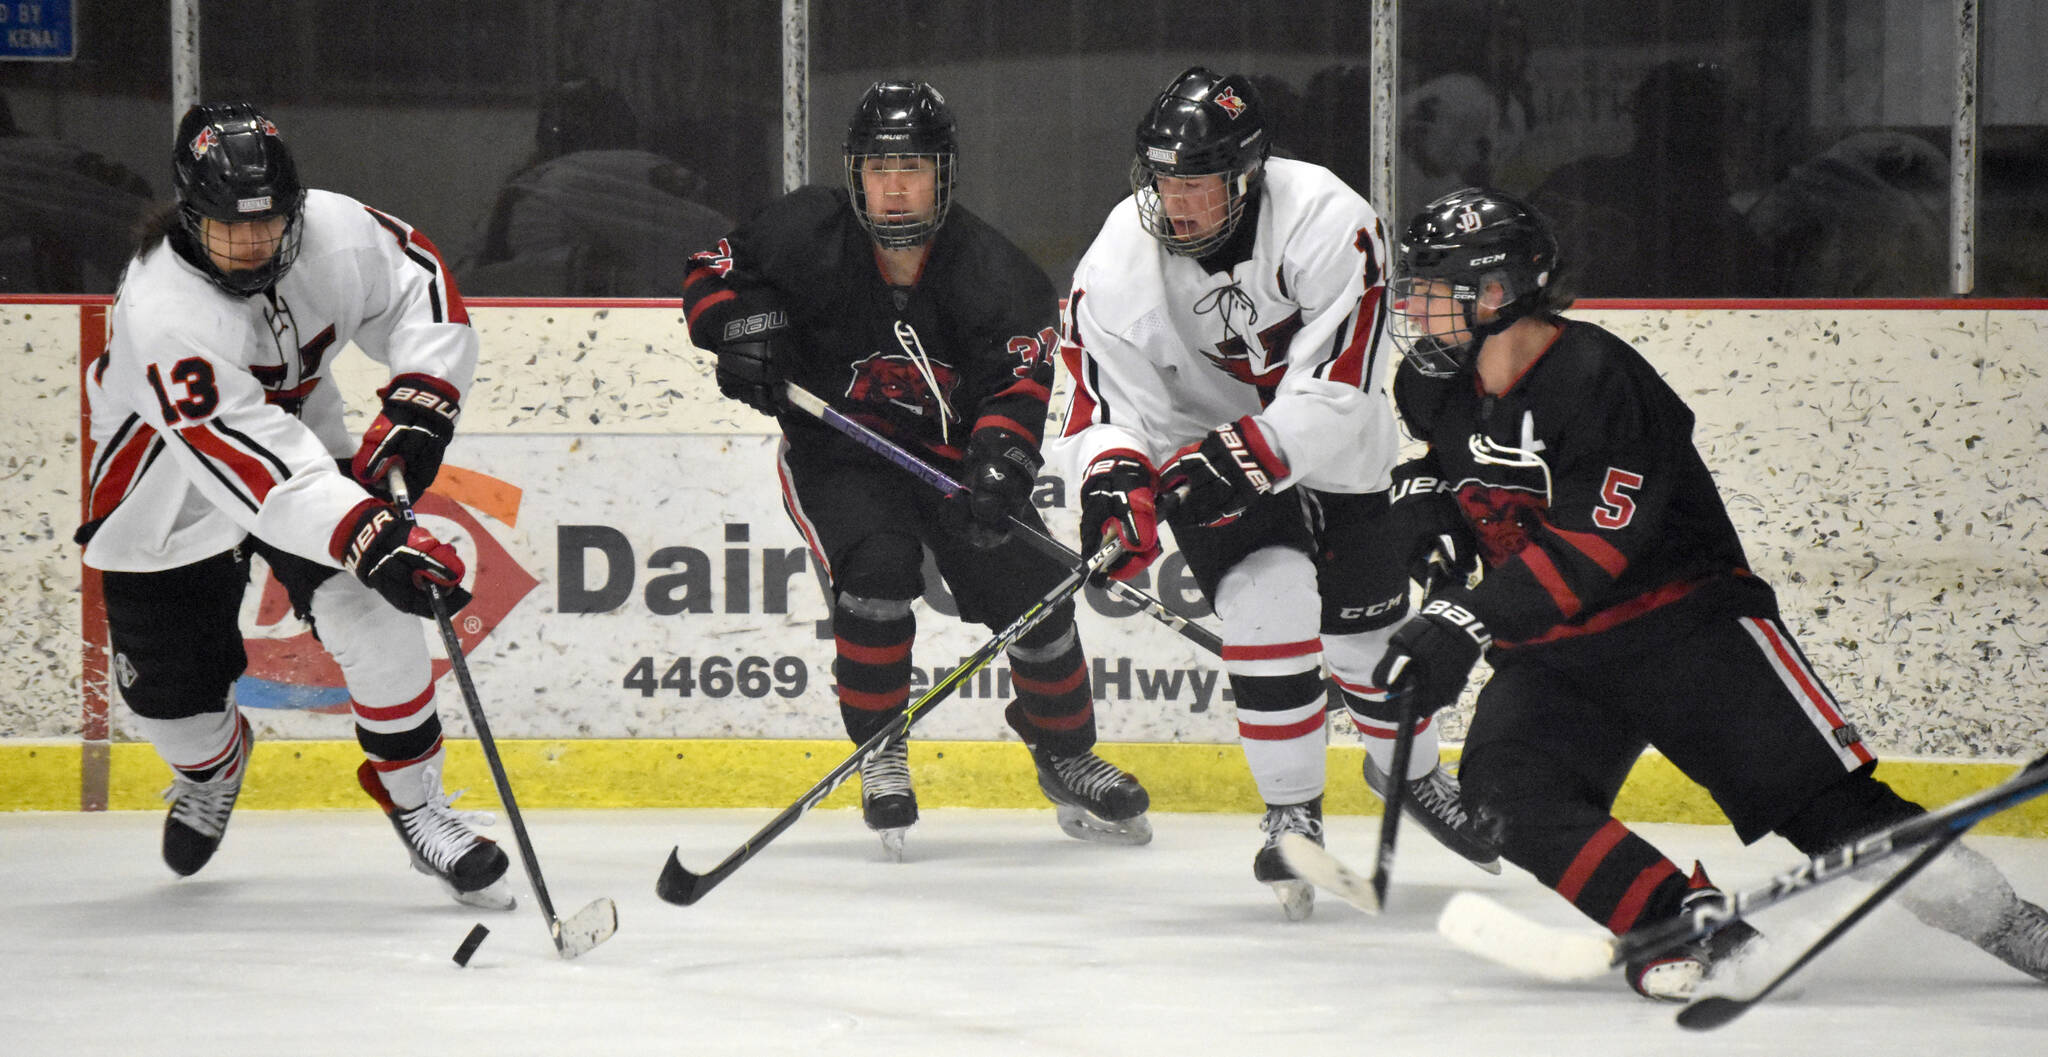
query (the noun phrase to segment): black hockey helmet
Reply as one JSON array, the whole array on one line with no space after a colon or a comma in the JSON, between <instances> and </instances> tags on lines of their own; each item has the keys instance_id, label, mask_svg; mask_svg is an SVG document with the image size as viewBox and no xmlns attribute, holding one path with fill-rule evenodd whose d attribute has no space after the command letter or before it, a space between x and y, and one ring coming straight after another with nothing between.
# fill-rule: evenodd
<instances>
[{"instance_id":1,"label":"black hockey helmet","mask_svg":"<svg viewBox=\"0 0 2048 1057\"><path fill-rule=\"evenodd\" d=\"M957 157L956 125L950 110L937 89L922 81L885 81L873 83L863 94L850 121L844 147L846 183L852 198L855 218L876 242L885 248L906 248L925 242L940 228L949 209ZM896 221L877 221L868 214L866 192L860 174L864 160L886 156L931 158L935 168L935 208L930 216Z\"/></svg>"},{"instance_id":2,"label":"black hockey helmet","mask_svg":"<svg viewBox=\"0 0 2048 1057\"><path fill-rule=\"evenodd\" d=\"M231 293L244 297L269 287L289 269L299 250L305 192L291 155L273 123L248 103L209 103L192 106L179 122L173 145L174 183L179 203L180 222L196 253L196 262L216 284ZM256 268L222 272L203 249L202 218L231 223L279 218L286 220L281 240L269 260Z\"/></svg>"},{"instance_id":3,"label":"black hockey helmet","mask_svg":"<svg viewBox=\"0 0 2048 1057\"><path fill-rule=\"evenodd\" d=\"M1197 65L1178 75L1154 101L1136 130L1136 152L1129 177L1144 228L1175 254L1198 258L1229 238L1242 216L1247 201L1256 190L1269 149L1265 112L1251 80L1238 74L1220 75ZM1189 178L1214 174L1223 176L1228 196L1225 221L1216 230L1193 237L1177 235L1163 212L1155 181L1158 176Z\"/></svg>"},{"instance_id":4,"label":"black hockey helmet","mask_svg":"<svg viewBox=\"0 0 2048 1057\"><path fill-rule=\"evenodd\" d=\"M1393 287L1393 339L1410 362L1425 375L1447 377L1467 370L1482 340L1524 317L1558 312L1570 302L1555 281L1559 257L1556 239L1547 222L1528 204L1500 191L1471 187L1437 198L1415 216L1402 235ZM1432 336L1426 312L1431 304L1441 313L1445 296L1458 307L1457 331ZM1496 318L1481 324L1477 318L1479 300L1493 283L1503 290ZM1434 283L1445 284L1432 299L1414 296L1418 287Z\"/></svg>"}]
</instances>

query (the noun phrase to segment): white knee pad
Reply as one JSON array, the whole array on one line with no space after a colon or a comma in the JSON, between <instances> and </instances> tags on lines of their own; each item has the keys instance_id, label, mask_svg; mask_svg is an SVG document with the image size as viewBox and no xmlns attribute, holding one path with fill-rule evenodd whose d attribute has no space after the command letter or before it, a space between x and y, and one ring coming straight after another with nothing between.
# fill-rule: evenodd
<instances>
[{"instance_id":1,"label":"white knee pad","mask_svg":"<svg viewBox=\"0 0 2048 1057\"><path fill-rule=\"evenodd\" d=\"M350 695L360 704L384 708L421 697L430 683L431 667L421 620L398 610L352 576L342 574L329 579L315 591L310 608L320 641L341 669Z\"/></svg>"},{"instance_id":2,"label":"white knee pad","mask_svg":"<svg viewBox=\"0 0 2048 1057\"><path fill-rule=\"evenodd\" d=\"M1219 580L1214 607L1223 624L1226 669L1235 674L1281 676L1315 668L1320 664L1320 603L1314 566L1308 555L1288 547L1268 547L1250 553ZM1241 651L1251 655L1232 657L1228 654Z\"/></svg>"}]
</instances>

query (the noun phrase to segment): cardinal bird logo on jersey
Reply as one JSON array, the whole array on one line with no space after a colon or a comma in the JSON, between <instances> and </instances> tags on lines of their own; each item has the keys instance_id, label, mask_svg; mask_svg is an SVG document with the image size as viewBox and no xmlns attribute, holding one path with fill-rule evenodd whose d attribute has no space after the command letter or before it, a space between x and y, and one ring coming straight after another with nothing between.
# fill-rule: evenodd
<instances>
[{"instance_id":1,"label":"cardinal bird logo on jersey","mask_svg":"<svg viewBox=\"0 0 2048 1057\"><path fill-rule=\"evenodd\" d=\"M1495 486L1468 480L1459 486L1456 493L1457 502L1474 528L1485 563L1489 566L1497 566L1506 562L1529 545L1529 523L1541 520L1548 507L1539 494L1525 490Z\"/></svg>"},{"instance_id":2,"label":"cardinal bird logo on jersey","mask_svg":"<svg viewBox=\"0 0 2048 1057\"><path fill-rule=\"evenodd\" d=\"M1239 118L1246 108L1246 104L1233 90L1225 89L1214 97L1214 102L1225 110L1232 119Z\"/></svg>"},{"instance_id":3,"label":"cardinal bird logo on jersey","mask_svg":"<svg viewBox=\"0 0 2048 1057\"><path fill-rule=\"evenodd\" d=\"M921 417L938 418L950 404L959 380L958 372L949 365L927 358L930 371L929 379L919 364L906 354L886 354L878 352L852 365L853 377L845 392L849 399L859 404L874 405L886 404Z\"/></svg>"}]
</instances>

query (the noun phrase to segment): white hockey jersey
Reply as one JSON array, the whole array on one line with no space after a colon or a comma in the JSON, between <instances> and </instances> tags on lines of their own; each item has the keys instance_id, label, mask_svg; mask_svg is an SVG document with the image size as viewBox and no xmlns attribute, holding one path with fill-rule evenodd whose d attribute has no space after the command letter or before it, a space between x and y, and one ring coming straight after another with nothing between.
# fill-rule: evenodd
<instances>
[{"instance_id":1,"label":"white hockey jersey","mask_svg":"<svg viewBox=\"0 0 2048 1057\"><path fill-rule=\"evenodd\" d=\"M178 567L230 549L250 534L308 559L337 566L330 549L341 519L368 496L335 462L356 450L343 424L344 404L327 368L350 341L394 373L418 373L440 378L466 394L473 380L479 344L456 286L431 242L404 223L340 194L315 190L306 194L300 255L272 290L247 297L228 295L163 241L128 264L111 311L108 350L90 367L87 384L92 440L85 563L101 570L147 572Z\"/></svg>"},{"instance_id":2,"label":"white hockey jersey","mask_svg":"<svg viewBox=\"0 0 2048 1057\"><path fill-rule=\"evenodd\" d=\"M1215 427L1249 415L1286 461L1290 473L1275 488L1303 485L1324 491L1356 493L1386 489L1400 442L1384 387L1392 347L1386 336L1387 237L1381 219L1359 195L1323 167L1286 159L1268 160L1251 257L1213 275L1195 260L1172 254L1140 226L1134 197L1120 202L1077 267L1063 321L1062 361L1075 382L1059 434L1045 443L1046 459L1073 479L1101 453L1120 448L1142 452L1156 467Z\"/></svg>"}]
</instances>

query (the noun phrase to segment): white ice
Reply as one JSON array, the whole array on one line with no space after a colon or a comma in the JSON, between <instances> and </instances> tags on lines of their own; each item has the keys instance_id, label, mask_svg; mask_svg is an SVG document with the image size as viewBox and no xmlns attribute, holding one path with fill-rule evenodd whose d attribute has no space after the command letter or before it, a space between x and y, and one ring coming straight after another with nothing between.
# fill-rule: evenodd
<instances>
[{"instance_id":1,"label":"white ice","mask_svg":"<svg viewBox=\"0 0 2048 1057\"><path fill-rule=\"evenodd\" d=\"M1066 839L1048 811L930 810L910 835L906 863L888 863L854 811L814 811L692 908L661 903L653 882L672 845L692 869L707 870L770 818L772 811L531 811L528 821L556 909L564 915L603 895L617 900L622 925L614 939L573 963L557 959L515 864L522 905L508 914L457 906L409 868L385 820L371 813L240 812L215 860L195 878L175 879L157 858L160 813L0 813L0 1055L343 1055L347 1057L696 1054L1033 1055L1302 1055L1474 1057L1736 1054L1951 1057L2048 1051L2048 988L1890 907L1872 916L1745 1019L1706 1035L1676 1028L1674 1008L1634 997L1617 976L1570 987L1524 979L1452 949L1433 932L1435 914L1455 889L1476 888L1554 924L1575 923L1569 908L1514 867L1492 878L1405 829L1387 915L1372 919L1326 895L1309 921L1290 925L1248 868L1260 834L1248 815L1155 815L1156 841L1135 850ZM1640 828L1679 862L1703 858L1723 886L1754 886L1800 858L1775 838L1745 850L1722 828L1652 825ZM1843 908L1855 882L1828 885L1761 916L1779 962ZM1973 837L2031 899L2048 897L2048 841ZM1331 849L1360 867L1370 864L1376 819L1346 816L1329 820ZM455 947L478 920L492 932L467 969L451 962Z\"/></svg>"}]
</instances>

